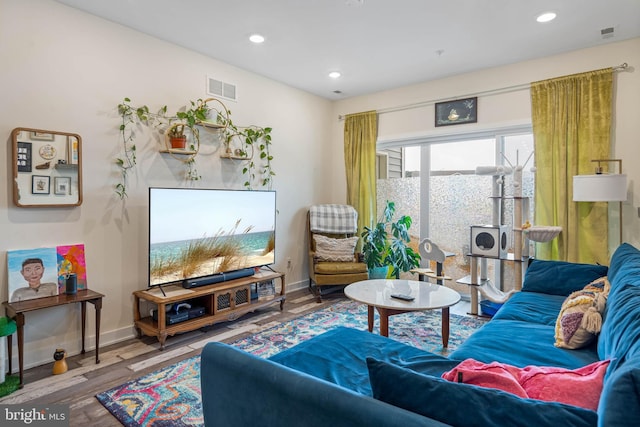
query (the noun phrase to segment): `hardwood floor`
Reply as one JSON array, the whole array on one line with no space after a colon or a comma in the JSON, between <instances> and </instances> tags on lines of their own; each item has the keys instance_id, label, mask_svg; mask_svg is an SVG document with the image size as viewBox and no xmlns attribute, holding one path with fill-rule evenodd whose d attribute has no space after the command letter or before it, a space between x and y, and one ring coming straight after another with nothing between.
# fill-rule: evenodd
<instances>
[{"instance_id":1,"label":"hardwood floor","mask_svg":"<svg viewBox=\"0 0 640 427\"><path fill-rule=\"evenodd\" d=\"M276 322L283 322L325 307L346 298L342 292L338 291L324 295L322 303L317 303L308 290L304 289L288 293L284 309L281 313L278 304L246 315L235 321L217 324L210 327L168 338L166 342L165 350L160 351L157 339L153 337L144 337L140 339L132 339L100 349L101 364L95 365L95 355L93 351L81 355L66 357L69 369L65 374L52 375L53 363L26 370L24 374L25 387L0 400L0 404L17 404L29 402L35 404L70 404L70 426L118 426L122 425L94 398L96 394L174 363L186 358L198 355L206 342L213 341L231 342L272 326ZM462 301L450 309L452 313L466 315L469 309L469 302Z\"/></svg>"}]
</instances>

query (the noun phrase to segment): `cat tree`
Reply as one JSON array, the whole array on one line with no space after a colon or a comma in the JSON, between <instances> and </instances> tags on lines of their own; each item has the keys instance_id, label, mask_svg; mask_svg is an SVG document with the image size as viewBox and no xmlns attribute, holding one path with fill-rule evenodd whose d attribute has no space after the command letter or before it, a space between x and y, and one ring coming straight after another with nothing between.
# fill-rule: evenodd
<instances>
[{"instance_id":1,"label":"cat tree","mask_svg":"<svg viewBox=\"0 0 640 427\"><path fill-rule=\"evenodd\" d=\"M504 303L515 292L521 290L522 286L523 272L526 268L530 256L529 249L529 240L541 242L553 240L559 233L562 227L535 227L530 225L529 218L529 198L522 195L522 171L534 153L531 153L524 163L520 166L517 152L515 166L503 155L509 166L483 166L476 168L476 175L489 175L494 177L496 185L492 186L493 213L492 225L487 227L497 229L499 234L501 225L501 208L504 198L504 180L505 176L513 173L513 199L514 203L513 224L514 252L505 256L489 256L478 253L473 253L473 240L471 244L472 248L470 256L470 274L456 282L469 285L470 289L471 308L470 314L478 314L479 298L480 294L485 298L494 303ZM497 259L501 262L508 261L514 262L514 289L506 292L495 287L488 277L487 270L487 261L491 258ZM498 245L502 242L498 241Z\"/></svg>"}]
</instances>

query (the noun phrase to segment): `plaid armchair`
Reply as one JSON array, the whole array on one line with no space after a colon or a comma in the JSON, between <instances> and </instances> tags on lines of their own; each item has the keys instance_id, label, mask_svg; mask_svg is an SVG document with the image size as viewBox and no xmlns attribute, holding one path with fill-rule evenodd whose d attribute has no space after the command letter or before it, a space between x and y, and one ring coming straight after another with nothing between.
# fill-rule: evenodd
<instances>
[{"instance_id":1,"label":"plaid armchair","mask_svg":"<svg viewBox=\"0 0 640 427\"><path fill-rule=\"evenodd\" d=\"M343 286L357 281L369 279L367 267L361 260L361 255L354 251L358 241L357 212L353 207L346 205L326 204L312 206L308 212L309 248L309 289L316 297L318 302L321 302L322 292L322 287Z\"/></svg>"}]
</instances>

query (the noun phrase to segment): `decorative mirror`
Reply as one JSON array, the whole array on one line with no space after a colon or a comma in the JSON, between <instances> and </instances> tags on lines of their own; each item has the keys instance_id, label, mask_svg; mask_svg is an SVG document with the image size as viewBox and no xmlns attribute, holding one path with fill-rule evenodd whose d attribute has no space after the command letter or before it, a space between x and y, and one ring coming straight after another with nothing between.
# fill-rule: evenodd
<instances>
[{"instance_id":1,"label":"decorative mirror","mask_svg":"<svg viewBox=\"0 0 640 427\"><path fill-rule=\"evenodd\" d=\"M17 128L12 131L13 173L13 197L15 205L19 207L58 207L79 206L82 202L82 141L80 135L73 133L61 132L28 128Z\"/></svg>"}]
</instances>

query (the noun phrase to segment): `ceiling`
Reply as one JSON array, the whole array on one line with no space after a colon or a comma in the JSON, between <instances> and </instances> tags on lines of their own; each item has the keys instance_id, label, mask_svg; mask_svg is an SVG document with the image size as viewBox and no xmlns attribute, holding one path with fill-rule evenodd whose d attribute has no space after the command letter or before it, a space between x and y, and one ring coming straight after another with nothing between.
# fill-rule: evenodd
<instances>
[{"instance_id":1,"label":"ceiling","mask_svg":"<svg viewBox=\"0 0 640 427\"><path fill-rule=\"evenodd\" d=\"M62 3L286 84L329 99L342 99L477 70L610 43L640 36L640 0L634 0L389 0L56 0ZM537 23L535 18L544 11L556 11L557 19L547 23ZM261 33L267 40L259 46L248 41L248 36L254 33ZM340 71L343 75L335 80L327 76L330 71ZM613 34L603 38L601 30L613 27Z\"/></svg>"}]
</instances>

